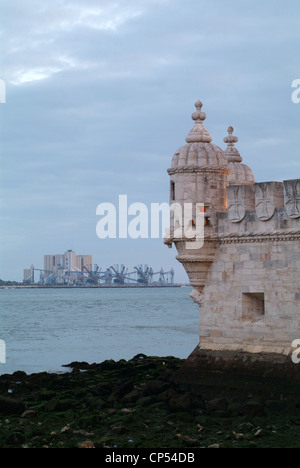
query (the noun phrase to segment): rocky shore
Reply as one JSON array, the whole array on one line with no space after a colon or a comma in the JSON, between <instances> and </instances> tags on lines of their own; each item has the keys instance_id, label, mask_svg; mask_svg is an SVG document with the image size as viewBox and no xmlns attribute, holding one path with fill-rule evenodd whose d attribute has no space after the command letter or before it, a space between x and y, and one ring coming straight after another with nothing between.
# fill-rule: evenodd
<instances>
[{"instance_id":1,"label":"rocky shore","mask_svg":"<svg viewBox=\"0 0 300 468\"><path fill-rule=\"evenodd\" d=\"M75 363L67 364L73 371L59 374L42 373L27 375L23 372L0 376L0 448L181 448L300 448L300 393L290 384L286 391L269 381L267 385L257 385L256 381L240 382L238 377L219 380L217 385L203 375L201 383L186 383L177 378L184 361L174 357L151 357L140 354L128 361L105 361L99 364Z\"/></svg>"}]
</instances>

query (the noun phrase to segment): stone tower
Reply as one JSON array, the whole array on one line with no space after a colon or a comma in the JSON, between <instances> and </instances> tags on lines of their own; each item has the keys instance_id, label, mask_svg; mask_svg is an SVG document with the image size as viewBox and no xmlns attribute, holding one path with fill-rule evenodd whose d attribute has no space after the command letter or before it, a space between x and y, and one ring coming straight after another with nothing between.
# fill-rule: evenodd
<instances>
[{"instance_id":1,"label":"stone tower","mask_svg":"<svg viewBox=\"0 0 300 468\"><path fill-rule=\"evenodd\" d=\"M200 309L200 334L199 345L188 361L192 362L199 351L208 350L220 353L228 352L247 353L253 356L274 355L290 359L294 340L300 339L300 178L279 182L265 182L257 183L250 168L242 163L243 159L235 146L239 139L233 135L234 127L228 127L228 136L223 139L227 146L224 151L212 143L212 138L202 124L206 117L202 110L202 104L199 100L192 116L195 124L186 139L187 144L177 150L172 161L172 166L169 170L171 188L170 193L171 203L203 203L205 212L204 241L202 248L188 249L185 237L177 239L173 229L165 242L170 248L174 242L178 253L177 260L183 264L193 287L192 297Z\"/></svg>"}]
</instances>

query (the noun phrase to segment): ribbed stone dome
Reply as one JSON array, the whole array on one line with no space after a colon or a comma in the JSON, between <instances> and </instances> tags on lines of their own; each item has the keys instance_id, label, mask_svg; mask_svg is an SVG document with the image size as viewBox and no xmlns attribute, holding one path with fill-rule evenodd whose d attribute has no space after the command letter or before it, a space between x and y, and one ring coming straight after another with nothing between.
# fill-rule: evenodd
<instances>
[{"instance_id":1,"label":"ribbed stone dome","mask_svg":"<svg viewBox=\"0 0 300 468\"><path fill-rule=\"evenodd\" d=\"M187 144L178 149L173 158L172 163L172 169L180 168L189 166L202 167L215 166L219 168L228 168L228 162L223 150L217 146L211 143L212 138L206 129L203 125L203 122L206 118L206 114L201 111L203 105L201 101L197 101L195 105L197 111L192 114L192 119L196 122L186 139Z\"/></svg>"},{"instance_id":2,"label":"ribbed stone dome","mask_svg":"<svg viewBox=\"0 0 300 468\"><path fill-rule=\"evenodd\" d=\"M235 146L235 143L238 142L238 138L233 135L234 128L230 126L227 131L228 131L228 136L223 141L229 145L225 151L225 155L228 162L228 166L231 172L228 178L229 185L253 185L255 182L255 178L253 173L250 167L242 163L243 160L239 152Z\"/></svg>"},{"instance_id":3,"label":"ribbed stone dome","mask_svg":"<svg viewBox=\"0 0 300 468\"><path fill-rule=\"evenodd\" d=\"M249 166L246 165L241 163L236 163L230 162L228 166L231 172L228 178L229 182L229 185L253 185L255 182L255 178L253 173Z\"/></svg>"},{"instance_id":4,"label":"ribbed stone dome","mask_svg":"<svg viewBox=\"0 0 300 468\"><path fill-rule=\"evenodd\" d=\"M199 143L191 143L184 146L178 149L178 150L174 155L172 161L172 168L176 168L188 166L206 167L211 166L215 166L227 168L228 165L226 157L223 150L217 146L211 143L197 142Z\"/></svg>"}]
</instances>

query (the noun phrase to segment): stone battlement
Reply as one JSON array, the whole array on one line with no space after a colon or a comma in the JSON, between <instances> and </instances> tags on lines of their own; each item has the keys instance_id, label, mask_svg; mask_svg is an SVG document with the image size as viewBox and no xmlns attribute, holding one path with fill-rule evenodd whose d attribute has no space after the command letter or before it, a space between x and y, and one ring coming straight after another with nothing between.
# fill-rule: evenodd
<instances>
[{"instance_id":1,"label":"stone battlement","mask_svg":"<svg viewBox=\"0 0 300 468\"><path fill-rule=\"evenodd\" d=\"M228 234L252 232L267 232L271 231L273 235L278 231L290 230L300 228L300 179L295 179L282 182L271 182L255 183L252 185L230 185L227 187L228 207L228 211L218 214L218 233L221 235ZM285 233L281 231L281 236Z\"/></svg>"},{"instance_id":2,"label":"stone battlement","mask_svg":"<svg viewBox=\"0 0 300 468\"><path fill-rule=\"evenodd\" d=\"M300 179L294 179L281 182L269 182L255 183L252 185L231 185L227 187L228 203L228 216L230 221L234 223L242 221L244 218L247 210L255 210L257 219L265 222L270 220L273 216L275 212L284 208L286 215L285 219L289 218L294 219L300 218Z\"/></svg>"}]
</instances>

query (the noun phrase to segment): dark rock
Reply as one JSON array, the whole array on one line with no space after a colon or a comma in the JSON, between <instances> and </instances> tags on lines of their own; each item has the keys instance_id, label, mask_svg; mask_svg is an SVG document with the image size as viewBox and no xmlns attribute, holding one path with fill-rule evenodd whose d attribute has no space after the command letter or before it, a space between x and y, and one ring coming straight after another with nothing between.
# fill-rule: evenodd
<instances>
[{"instance_id":1,"label":"dark rock","mask_svg":"<svg viewBox=\"0 0 300 468\"><path fill-rule=\"evenodd\" d=\"M138 399L140 395L139 391L137 389L133 389L132 391L127 394L123 397L123 401L127 403L135 403Z\"/></svg>"},{"instance_id":2,"label":"dark rock","mask_svg":"<svg viewBox=\"0 0 300 468\"><path fill-rule=\"evenodd\" d=\"M146 396L159 394L166 390L168 388L168 384L167 384L164 382L157 380L154 380L147 382L143 390L143 396Z\"/></svg>"},{"instance_id":3,"label":"dark rock","mask_svg":"<svg viewBox=\"0 0 300 468\"><path fill-rule=\"evenodd\" d=\"M43 400L48 401L56 397L56 392L49 390L43 390L45 391L41 391L39 395L40 399Z\"/></svg>"},{"instance_id":4,"label":"dark rock","mask_svg":"<svg viewBox=\"0 0 300 468\"><path fill-rule=\"evenodd\" d=\"M186 411L190 408L191 404L191 399L189 394L179 395L174 394L170 399L169 403L170 411L175 412L182 412Z\"/></svg>"},{"instance_id":5,"label":"dark rock","mask_svg":"<svg viewBox=\"0 0 300 468\"><path fill-rule=\"evenodd\" d=\"M227 407L227 400L224 398L220 398L212 400L211 400L207 402L207 410L208 412L219 411L226 411Z\"/></svg>"},{"instance_id":6,"label":"dark rock","mask_svg":"<svg viewBox=\"0 0 300 468\"><path fill-rule=\"evenodd\" d=\"M76 369L82 370L86 370L90 369L91 365L89 363L82 361L84 362L79 362L75 361L75 362L70 363L62 366L62 367Z\"/></svg>"},{"instance_id":7,"label":"dark rock","mask_svg":"<svg viewBox=\"0 0 300 468\"><path fill-rule=\"evenodd\" d=\"M57 412L61 411L74 410L78 405L77 401L76 400L71 398L67 399L62 399L60 400L56 398L54 398L50 400L45 402L44 407L46 411L52 412L57 411Z\"/></svg>"},{"instance_id":8,"label":"dark rock","mask_svg":"<svg viewBox=\"0 0 300 468\"><path fill-rule=\"evenodd\" d=\"M266 403L266 407L270 409L272 411L279 412L285 410L287 406L287 402L286 401L276 400L267 400Z\"/></svg>"},{"instance_id":9,"label":"dark rock","mask_svg":"<svg viewBox=\"0 0 300 468\"><path fill-rule=\"evenodd\" d=\"M153 397L149 396L145 397L142 397L137 400L137 404L142 407L147 407L151 404L152 404L154 400Z\"/></svg>"},{"instance_id":10,"label":"dark rock","mask_svg":"<svg viewBox=\"0 0 300 468\"><path fill-rule=\"evenodd\" d=\"M198 444L198 440L196 439L191 438L187 436L182 436L182 440L186 446L191 447L196 447Z\"/></svg>"},{"instance_id":11,"label":"dark rock","mask_svg":"<svg viewBox=\"0 0 300 468\"><path fill-rule=\"evenodd\" d=\"M239 426L239 430L244 432L251 431L253 428L254 427L252 423L248 422L244 422L246 423L241 423Z\"/></svg>"},{"instance_id":12,"label":"dark rock","mask_svg":"<svg viewBox=\"0 0 300 468\"><path fill-rule=\"evenodd\" d=\"M44 406L45 410L49 411L50 412L56 411L58 406L58 399L54 398L49 401L46 402Z\"/></svg>"},{"instance_id":13,"label":"dark rock","mask_svg":"<svg viewBox=\"0 0 300 468\"><path fill-rule=\"evenodd\" d=\"M264 405L256 401L250 401L240 407L239 410L239 414L241 415L253 417L261 417L265 416Z\"/></svg>"},{"instance_id":14,"label":"dark rock","mask_svg":"<svg viewBox=\"0 0 300 468\"><path fill-rule=\"evenodd\" d=\"M89 403L88 409L91 410L95 409L99 409L99 410L106 406L106 402L103 400L99 398L95 397L96 398L92 398Z\"/></svg>"},{"instance_id":15,"label":"dark rock","mask_svg":"<svg viewBox=\"0 0 300 468\"><path fill-rule=\"evenodd\" d=\"M131 359L137 361L142 361L147 359L147 356L145 354L141 353L140 353L136 355Z\"/></svg>"},{"instance_id":16,"label":"dark rock","mask_svg":"<svg viewBox=\"0 0 300 468\"><path fill-rule=\"evenodd\" d=\"M118 434L122 434L126 432L126 430L125 426L114 426L110 429L112 429L112 431Z\"/></svg>"},{"instance_id":17,"label":"dark rock","mask_svg":"<svg viewBox=\"0 0 300 468\"><path fill-rule=\"evenodd\" d=\"M213 412L213 417L218 418L230 418L230 416L231 416L229 412L224 410L216 410L214 411Z\"/></svg>"},{"instance_id":18,"label":"dark rock","mask_svg":"<svg viewBox=\"0 0 300 468\"><path fill-rule=\"evenodd\" d=\"M14 379L21 381L25 379L26 379L27 375L26 372L22 371L17 371L15 372L14 372L12 376L13 376Z\"/></svg>"},{"instance_id":19,"label":"dark rock","mask_svg":"<svg viewBox=\"0 0 300 468\"><path fill-rule=\"evenodd\" d=\"M102 397L105 396L109 396L112 392L112 383L110 382L106 382L106 381L98 384L95 388L95 393L101 395Z\"/></svg>"},{"instance_id":20,"label":"dark rock","mask_svg":"<svg viewBox=\"0 0 300 468\"><path fill-rule=\"evenodd\" d=\"M20 401L16 399L8 397L0 397L0 414L8 415L13 414L21 414L23 413L25 409L25 405Z\"/></svg>"},{"instance_id":21,"label":"dark rock","mask_svg":"<svg viewBox=\"0 0 300 468\"><path fill-rule=\"evenodd\" d=\"M25 439L23 432L17 431L9 435L6 440L7 444L14 445L19 445L23 443L24 443Z\"/></svg>"},{"instance_id":22,"label":"dark rock","mask_svg":"<svg viewBox=\"0 0 300 468\"><path fill-rule=\"evenodd\" d=\"M133 390L134 386L133 382L130 380L116 387L115 388L113 394L116 396L114 397L120 398L124 397L127 394Z\"/></svg>"},{"instance_id":23,"label":"dark rock","mask_svg":"<svg viewBox=\"0 0 300 468\"><path fill-rule=\"evenodd\" d=\"M116 368L116 362L113 360L107 360L105 361L99 365L99 369L104 370L112 370Z\"/></svg>"},{"instance_id":24,"label":"dark rock","mask_svg":"<svg viewBox=\"0 0 300 468\"><path fill-rule=\"evenodd\" d=\"M58 401L57 410L60 411L65 411L71 409L75 409L77 406L77 401L71 398L67 398L69 399L63 399Z\"/></svg>"},{"instance_id":25,"label":"dark rock","mask_svg":"<svg viewBox=\"0 0 300 468\"><path fill-rule=\"evenodd\" d=\"M163 402L167 402L169 400L170 396L170 394L168 390L165 390L165 391L157 395L157 401Z\"/></svg>"}]
</instances>

